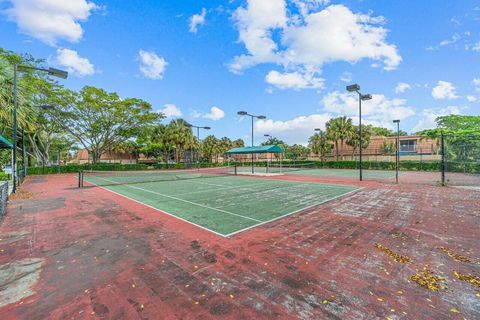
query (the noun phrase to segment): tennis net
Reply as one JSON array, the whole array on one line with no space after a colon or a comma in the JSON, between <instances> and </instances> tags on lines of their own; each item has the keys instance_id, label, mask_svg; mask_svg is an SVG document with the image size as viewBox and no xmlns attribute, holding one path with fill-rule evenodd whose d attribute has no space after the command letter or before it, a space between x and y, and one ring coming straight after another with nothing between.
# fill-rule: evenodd
<instances>
[{"instance_id":1,"label":"tennis net","mask_svg":"<svg viewBox=\"0 0 480 320\"><path fill-rule=\"evenodd\" d=\"M130 171L82 171L79 175L79 186L83 187L84 185L99 186L134 184L156 182L182 180L217 177L236 174L236 166L227 166L223 167L191 169L167 170Z\"/></svg>"},{"instance_id":2,"label":"tennis net","mask_svg":"<svg viewBox=\"0 0 480 320\"><path fill-rule=\"evenodd\" d=\"M313 169L315 168L315 163L311 163L291 164L286 164L270 163L272 164L267 164L267 172L270 173L279 173L295 171Z\"/></svg>"}]
</instances>

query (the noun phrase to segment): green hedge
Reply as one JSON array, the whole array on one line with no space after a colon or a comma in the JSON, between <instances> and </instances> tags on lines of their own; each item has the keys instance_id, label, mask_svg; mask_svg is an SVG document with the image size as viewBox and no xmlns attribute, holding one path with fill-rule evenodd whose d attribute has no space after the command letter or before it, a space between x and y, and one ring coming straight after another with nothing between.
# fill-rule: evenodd
<instances>
[{"instance_id":1,"label":"green hedge","mask_svg":"<svg viewBox=\"0 0 480 320\"><path fill-rule=\"evenodd\" d=\"M332 161L304 160L294 161L286 160L282 162L285 165L297 165L314 163L315 168L348 169L359 169L359 161ZM418 161L404 161L400 163L399 171L435 171L437 172L441 170L441 162L439 161L434 162ZM363 161L363 168L367 170L395 170L395 162L383 161ZM266 166L268 162L262 161L257 161L253 163L256 166ZM245 161L240 164L246 166L250 166L251 162Z\"/></svg>"},{"instance_id":2,"label":"green hedge","mask_svg":"<svg viewBox=\"0 0 480 320\"><path fill-rule=\"evenodd\" d=\"M142 164L129 164L100 163L96 164L89 164L77 165L71 164L63 166L35 167L27 167L27 175L41 175L46 174L69 173L75 173L81 171L95 170L104 171L123 171L146 170L173 169L182 169L186 168L186 165L182 163L176 164L156 164L152 165ZM208 167L218 166L221 164L200 163L195 165L203 168Z\"/></svg>"}]
</instances>

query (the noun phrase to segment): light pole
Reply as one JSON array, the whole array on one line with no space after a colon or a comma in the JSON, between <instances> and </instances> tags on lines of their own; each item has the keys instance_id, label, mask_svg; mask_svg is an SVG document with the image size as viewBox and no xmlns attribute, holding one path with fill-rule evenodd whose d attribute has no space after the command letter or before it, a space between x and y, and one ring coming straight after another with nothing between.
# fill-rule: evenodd
<instances>
[{"instance_id":1,"label":"light pole","mask_svg":"<svg viewBox=\"0 0 480 320\"><path fill-rule=\"evenodd\" d=\"M196 126L191 124L187 124L187 127L194 128L198 129L197 130L197 143L200 144L200 140L199 135L200 129L209 130L211 129L211 127L205 126ZM199 150L197 150L197 161L198 163L198 158Z\"/></svg>"},{"instance_id":2,"label":"light pole","mask_svg":"<svg viewBox=\"0 0 480 320\"><path fill-rule=\"evenodd\" d=\"M261 119L259 120L266 119L266 116L262 115L254 115L250 114L245 111L238 111L237 114L243 116L250 116L251 118L251 145L253 148L254 144L254 118ZM252 174L254 174L254 170L253 161L254 163L253 156L253 152L252 154Z\"/></svg>"},{"instance_id":3,"label":"light pole","mask_svg":"<svg viewBox=\"0 0 480 320\"><path fill-rule=\"evenodd\" d=\"M359 165L360 169L359 174L360 181L364 180L363 179L362 170L362 153L363 155L362 146L362 114L361 103L362 101L371 100L372 96L369 94L361 94L360 90L360 86L358 84L354 84L346 87L347 92L355 92L358 94L359 98L359 151L360 149L359 158Z\"/></svg>"},{"instance_id":4,"label":"light pole","mask_svg":"<svg viewBox=\"0 0 480 320\"><path fill-rule=\"evenodd\" d=\"M392 122L397 124L397 130L396 149L396 183L398 184L399 163L400 153L399 155L400 149L400 140L399 142L400 136L400 132L399 128L400 120L392 120L394 121Z\"/></svg>"},{"instance_id":5,"label":"light pole","mask_svg":"<svg viewBox=\"0 0 480 320\"><path fill-rule=\"evenodd\" d=\"M13 181L13 187L12 192L15 193L16 191L17 177L16 179L17 170L16 156L17 138L17 107L18 103L17 98L17 79L18 73L21 69L26 70L34 70L44 72L49 75L64 79L68 78L68 72L50 67L47 69L28 66L20 65L16 63L14 65L14 95L13 99L14 104L13 121L13 159L12 163Z\"/></svg>"}]
</instances>

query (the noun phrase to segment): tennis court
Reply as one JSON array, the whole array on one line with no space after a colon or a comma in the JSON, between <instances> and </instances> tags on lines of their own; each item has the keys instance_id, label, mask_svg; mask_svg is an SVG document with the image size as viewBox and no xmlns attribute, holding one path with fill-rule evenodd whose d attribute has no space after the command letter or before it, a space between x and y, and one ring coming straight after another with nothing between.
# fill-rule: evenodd
<instances>
[{"instance_id":1,"label":"tennis court","mask_svg":"<svg viewBox=\"0 0 480 320\"><path fill-rule=\"evenodd\" d=\"M140 172L98 172L84 173L85 187L89 184L98 186L136 201L223 236L230 236L243 231L320 204L355 191L359 187L351 186L320 184L253 178L232 175L222 169L216 169Z\"/></svg>"}]
</instances>

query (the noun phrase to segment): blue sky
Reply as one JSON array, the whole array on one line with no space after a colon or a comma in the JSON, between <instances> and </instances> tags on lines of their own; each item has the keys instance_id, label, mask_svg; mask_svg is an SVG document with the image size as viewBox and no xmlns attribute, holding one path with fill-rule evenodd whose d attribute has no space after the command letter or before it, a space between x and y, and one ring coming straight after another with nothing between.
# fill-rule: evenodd
<instances>
[{"instance_id":1,"label":"blue sky","mask_svg":"<svg viewBox=\"0 0 480 320\"><path fill-rule=\"evenodd\" d=\"M346 115L357 121L357 98L345 91L346 84L359 83L363 93L371 93L374 99L364 103L364 122L389 127L393 119L400 118L403 130L412 132L433 126L436 116L453 113L478 115L480 110L480 0L438 1L433 7L431 1L339 1L317 0L183 1L31 0L2 0L0 4L0 43L5 49L30 53L39 58L46 58L49 65L68 69L72 75L64 83L67 88L79 89L86 85L94 85L127 96L145 99L171 116L165 122L180 116L194 124L211 126L213 135L250 140L250 122L237 116L238 109L267 116L267 120L255 122L256 143L262 142L264 134L270 134L291 143L305 143L315 127L322 127L330 117Z\"/></svg>"}]
</instances>

